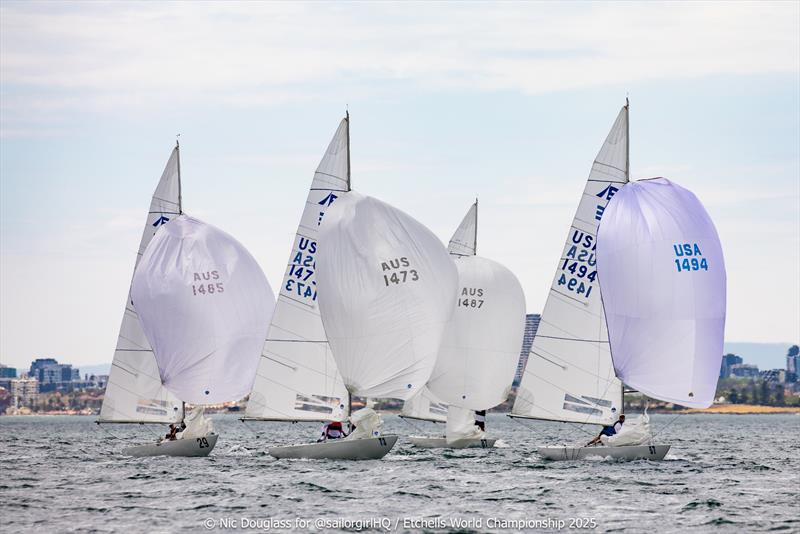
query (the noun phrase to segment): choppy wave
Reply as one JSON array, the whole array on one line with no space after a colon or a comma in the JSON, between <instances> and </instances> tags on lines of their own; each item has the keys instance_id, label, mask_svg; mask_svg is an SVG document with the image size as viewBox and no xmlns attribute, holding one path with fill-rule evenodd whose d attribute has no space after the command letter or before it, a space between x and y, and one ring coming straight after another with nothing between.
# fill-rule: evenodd
<instances>
[{"instance_id":1,"label":"choppy wave","mask_svg":"<svg viewBox=\"0 0 800 534\"><path fill-rule=\"evenodd\" d=\"M352 527L330 521L346 517L349 521L389 518L392 530L417 530L415 518L442 519L444 526L428 525L430 531L449 531L450 518L484 521L465 530L487 531L489 519L566 520L593 519L600 531L631 532L715 532L800 531L797 509L800 466L797 444L800 433L800 419L794 416L686 415L675 421L661 439L673 446L664 462L618 462L600 458L581 462L544 462L535 451L537 446L583 440L586 432L569 425L540 422L515 423L500 415L489 415L489 430L502 446L491 449L418 449L402 438L384 461L276 461L265 452L270 445L311 441L317 434L317 425L262 423L257 436L231 415L214 417L221 438L210 458L125 458L118 453L123 447L152 441L163 429L126 426L106 430L97 428L90 417L0 417L0 490L3 531L70 530L171 532L204 530L209 519L217 530L235 520L239 530L249 530L241 521L249 517L261 529L310 531L307 521L328 520L321 530ZM386 431L406 435L410 431L397 417L386 415ZM651 419L656 429L670 419L656 414ZM384 523L361 524L367 530L382 530ZM548 523L531 530L548 531Z\"/></svg>"}]
</instances>

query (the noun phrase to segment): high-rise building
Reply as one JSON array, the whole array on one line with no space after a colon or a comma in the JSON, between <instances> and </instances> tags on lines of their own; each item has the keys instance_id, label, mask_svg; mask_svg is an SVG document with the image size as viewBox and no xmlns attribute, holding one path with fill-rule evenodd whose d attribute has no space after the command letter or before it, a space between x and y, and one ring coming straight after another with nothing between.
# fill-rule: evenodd
<instances>
[{"instance_id":1,"label":"high-rise building","mask_svg":"<svg viewBox=\"0 0 800 534\"><path fill-rule=\"evenodd\" d=\"M0 364L0 379L10 379L17 378L17 372L16 368L9 367L4 365Z\"/></svg>"},{"instance_id":2,"label":"high-rise building","mask_svg":"<svg viewBox=\"0 0 800 534\"><path fill-rule=\"evenodd\" d=\"M722 359L720 373L719 378L729 378L731 375L731 367L734 365L739 365L743 363L743 359L736 355L731 353L724 355Z\"/></svg>"},{"instance_id":3,"label":"high-rise building","mask_svg":"<svg viewBox=\"0 0 800 534\"><path fill-rule=\"evenodd\" d=\"M39 358L32 362L30 368L30 376L37 379L39 383L39 389L42 393L59 389L72 389L73 383L80 381L80 374L78 369L73 369L71 364L59 364L54 358Z\"/></svg>"},{"instance_id":4,"label":"high-rise building","mask_svg":"<svg viewBox=\"0 0 800 534\"><path fill-rule=\"evenodd\" d=\"M11 393L15 407L32 407L36 405L39 397L39 382L34 378L20 378L11 380Z\"/></svg>"},{"instance_id":5,"label":"high-rise building","mask_svg":"<svg viewBox=\"0 0 800 534\"><path fill-rule=\"evenodd\" d=\"M756 365L739 363L731 365L730 370L730 374L738 378L755 378L759 377L759 369Z\"/></svg>"},{"instance_id":6,"label":"high-rise building","mask_svg":"<svg viewBox=\"0 0 800 534\"><path fill-rule=\"evenodd\" d=\"M526 367L532 344L541 319L541 314L527 314L522 347L519 361L513 384L514 387L519 386L523 373Z\"/></svg>"},{"instance_id":7,"label":"high-rise building","mask_svg":"<svg viewBox=\"0 0 800 534\"><path fill-rule=\"evenodd\" d=\"M787 381L793 382L797 381L797 378L800 374L800 347L794 345L788 348L786 369L787 373Z\"/></svg>"}]
</instances>

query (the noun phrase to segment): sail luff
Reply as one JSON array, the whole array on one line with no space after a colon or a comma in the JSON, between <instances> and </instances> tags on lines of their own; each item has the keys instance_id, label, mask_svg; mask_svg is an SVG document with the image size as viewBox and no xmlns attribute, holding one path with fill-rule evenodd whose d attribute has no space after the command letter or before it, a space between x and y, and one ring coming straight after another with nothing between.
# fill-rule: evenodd
<instances>
[{"instance_id":1,"label":"sail luff","mask_svg":"<svg viewBox=\"0 0 800 534\"><path fill-rule=\"evenodd\" d=\"M594 161L559 261L513 409L514 415L569 422L607 424L614 419L621 408L621 383L615 375L610 352L605 316L597 279L595 246L598 225L608 202L621 187L628 182L628 111L626 105L620 111L612 128Z\"/></svg>"}]
</instances>

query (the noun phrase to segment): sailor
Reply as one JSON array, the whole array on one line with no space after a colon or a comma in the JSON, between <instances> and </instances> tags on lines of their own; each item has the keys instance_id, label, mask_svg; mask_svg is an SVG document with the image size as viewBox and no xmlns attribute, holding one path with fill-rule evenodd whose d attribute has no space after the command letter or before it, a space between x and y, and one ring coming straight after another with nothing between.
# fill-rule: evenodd
<instances>
[{"instance_id":1,"label":"sailor","mask_svg":"<svg viewBox=\"0 0 800 534\"><path fill-rule=\"evenodd\" d=\"M165 440L171 441L176 440L176 436L178 431L178 427L174 424L170 424L169 429L171 430L165 435Z\"/></svg>"},{"instance_id":2,"label":"sailor","mask_svg":"<svg viewBox=\"0 0 800 534\"><path fill-rule=\"evenodd\" d=\"M475 411L475 425L479 427L481 431L485 431L486 414L486 410L482 410L478 411Z\"/></svg>"},{"instance_id":3,"label":"sailor","mask_svg":"<svg viewBox=\"0 0 800 534\"><path fill-rule=\"evenodd\" d=\"M625 415L621 414L618 420L613 424L608 426L604 426L599 435L587 444L587 446L592 446L597 444L601 442L601 436L612 436L616 434L620 431L625 420Z\"/></svg>"},{"instance_id":4,"label":"sailor","mask_svg":"<svg viewBox=\"0 0 800 534\"><path fill-rule=\"evenodd\" d=\"M324 425L322 431L322 436L316 442L321 442L326 441L329 439L339 439L345 437L345 434L343 430L342 423L338 421L333 421Z\"/></svg>"}]
</instances>

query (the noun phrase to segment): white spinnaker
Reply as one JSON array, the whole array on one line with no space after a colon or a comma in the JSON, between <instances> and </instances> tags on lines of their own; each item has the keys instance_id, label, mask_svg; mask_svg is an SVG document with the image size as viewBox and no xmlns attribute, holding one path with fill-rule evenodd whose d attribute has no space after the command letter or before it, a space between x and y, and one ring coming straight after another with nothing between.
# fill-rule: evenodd
<instances>
[{"instance_id":1,"label":"white spinnaker","mask_svg":"<svg viewBox=\"0 0 800 534\"><path fill-rule=\"evenodd\" d=\"M714 400L723 348L726 307L726 274L721 244L713 222L701 203L693 193L663 178L631 182L610 201L600 225L597 252L598 269L616 373L625 383L651 397L691 407L707 408Z\"/></svg>"},{"instance_id":2,"label":"white spinnaker","mask_svg":"<svg viewBox=\"0 0 800 534\"><path fill-rule=\"evenodd\" d=\"M230 235L213 226L186 215L181 215L162 227L151 240L136 269L131 289L132 299L138 310L142 327L153 349L164 386L181 399L191 404L217 404L241 399L251 390L257 366L275 304L274 295L259 265L249 252Z\"/></svg>"},{"instance_id":3,"label":"white spinnaker","mask_svg":"<svg viewBox=\"0 0 800 534\"><path fill-rule=\"evenodd\" d=\"M485 432L480 429L476 424L474 411L450 405L448 409L445 431L446 440L449 445L455 444L462 440L468 440L481 439L485 436Z\"/></svg>"},{"instance_id":4,"label":"white spinnaker","mask_svg":"<svg viewBox=\"0 0 800 534\"><path fill-rule=\"evenodd\" d=\"M459 292L453 317L446 329L434 370L427 386L433 394L449 405L472 410L487 410L505 401L510 391L517 365L524 333L526 304L522 287L512 272L497 262L478 256L456 256L455 261L459 278Z\"/></svg>"},{"instance_id":5,"label":"white spinnaker","mask_svg":"<svg viewBox=\"0 0 800 534\"><path fill-rule=\"evenodd\" d=\"M457 229L451 238L448 245L448 252L455 256L471 256L476 254L477 228L477 215L478 203L477 200L470 208Z\"/></svg>"},{"instance_id":6,"label":"white spinnaker","mask_svg":"<svg viewBox=\"0 0 800 534\"><path fill-rule=\"evenodd\" d=\"M348 137L349 119L345 117L341 122L315 173L295 237L273 316L262 353L254 385L247 404L245 419L256 419L298 421L319 420L343 420L347 418L348 393L335 364L322 323L317 302L316 265L319 226L329 206L350 189L349 176L349 146Z\"/></svg>"},{"instance_id":7,"label":"white spinnaker","mask_svg":"<svg viewBox=\"0 0 800 534\"><path fill-rule=\"evenodd\" d=\"M333 205L321 227L317 271L321 317L338 367L351 394L364 397L408 399L424 386L432 372L445 327L452 314L457 291L457 274L455 266L443 245L430 230L403 212L378 200L351 191Z\"/></svg>"},{"instance_id":8,"label":"white spinnaker","mask_svg":"<svg viewBox=\"0 0 800 534\"><path fill-rule=\"evenodd\" d=\"M182 402L166 389L162 384L155 358L132 302L129 289L128 296L99 419L102 422L139 422L170 423L180 421L183 417ZM179 151L178 146L173 150L152 198L134 266L134 270L151 239L160 226L181 214Z\"/></svg>"},{"instance_id":9,"label":"white spinnaker","mask_svg":"<svg viewBox=\"0 0 800 534\"><path fill-rule=\"evenodd\" d=\"M417 394L404 402L401 414L405 418L437 422L445 422L447 418L448 406L432 394L427 387L423 387Z\"/></svg>"},{"instance_id":10,"label":"white spinnaker","mask_svg":"<svg viewBox=\"0 0 800 534\"><path fill-rule=\"evenodd\" d=\"M424 420L442 422L446 421L447 404L436 398L426 386L416 395L405 402L401 412L407 417ZM451 238L448 245L448 251L453 257L466 256L473 256L476 252L477 222L477 209L478 205L477 200L469 209Z\"/></svg>"},{"instance_id":11,"label":"white spinnaker","mask_svg":"<svg viewBox=\"0 0 800 534\"><path fill-rule=\"evenodd\" d=\"M626 105L620 112L594 163L565 243L519 388L512 413L519 416L570 422L608 424L615 420L622 407L622 383L616 377L611 358L603 306L597 280L595 243L598 225L608 202L618 190L628 183L628 110Z\"/></svg>"}]
</instances>

